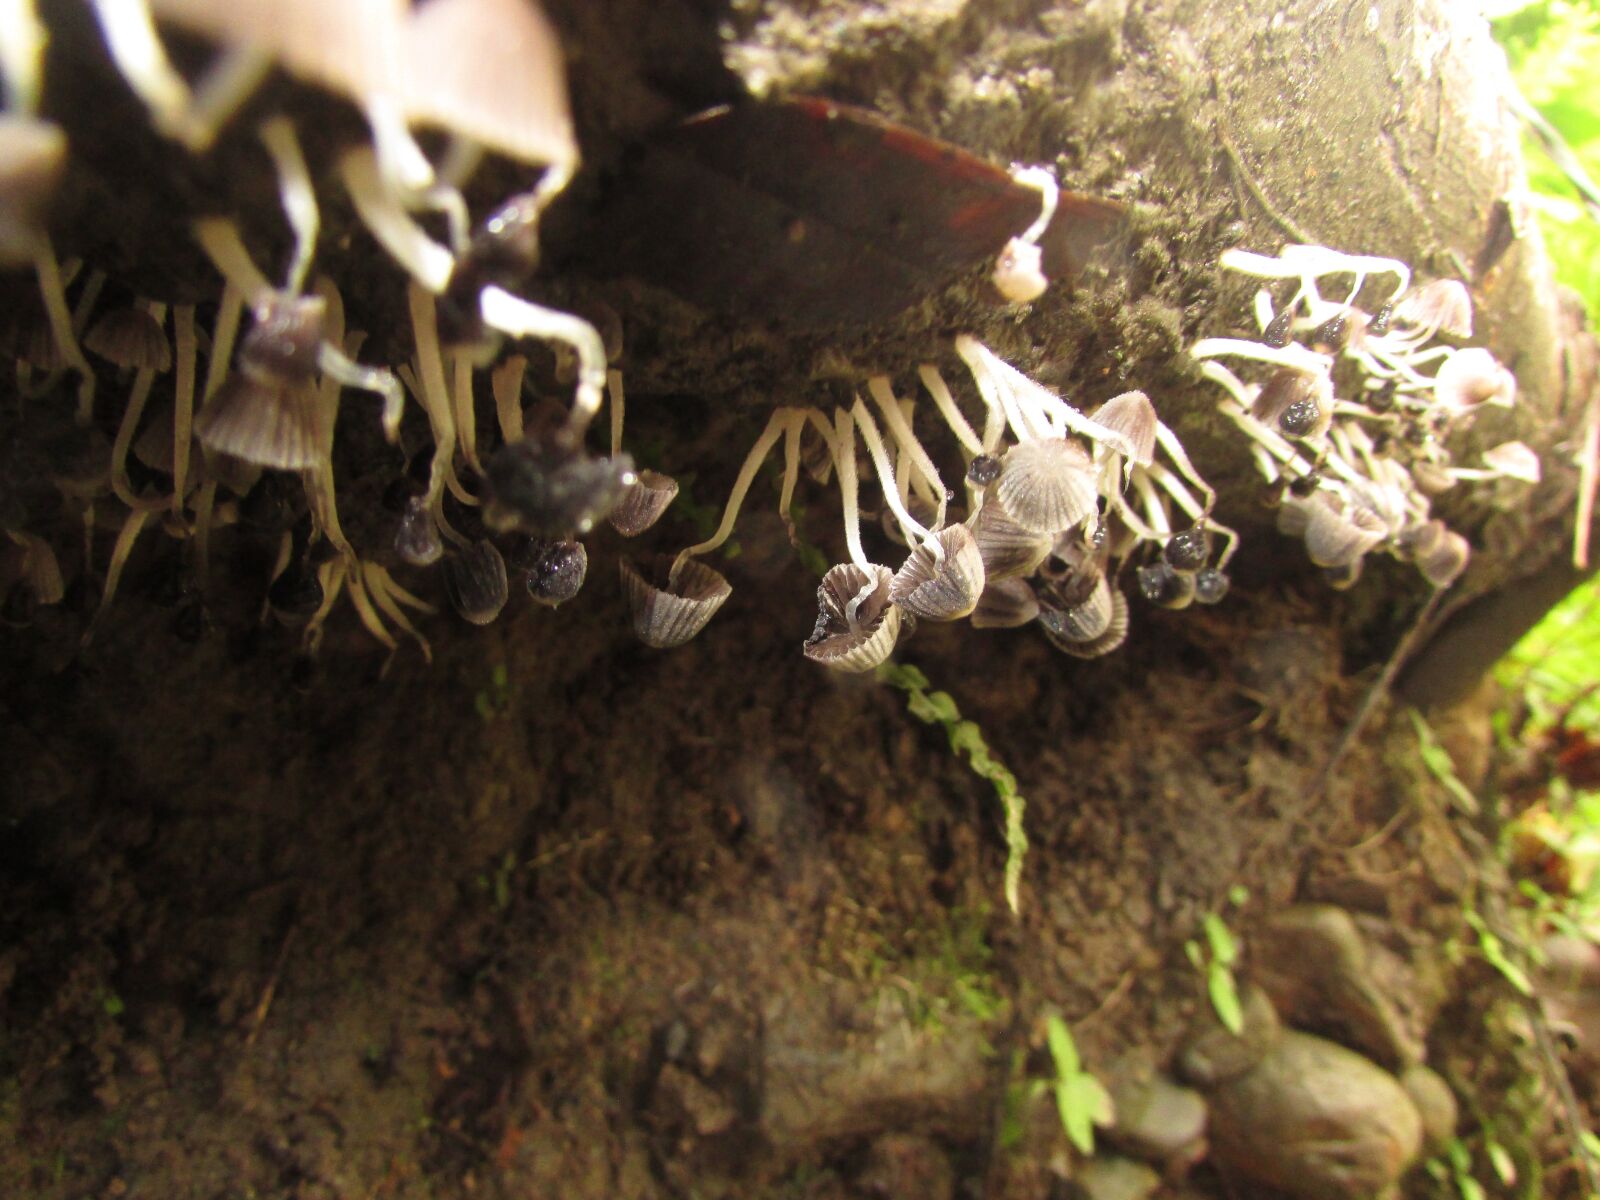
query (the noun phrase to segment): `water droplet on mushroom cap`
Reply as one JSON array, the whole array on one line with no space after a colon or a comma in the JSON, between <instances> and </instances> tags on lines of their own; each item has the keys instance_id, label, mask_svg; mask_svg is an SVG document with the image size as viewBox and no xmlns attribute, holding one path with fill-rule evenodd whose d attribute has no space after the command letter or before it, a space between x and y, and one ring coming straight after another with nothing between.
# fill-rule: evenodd
<instances>
[{"instance_id":1,"label":"water droplet on mushroom cap","mask_svg":"<svg viewBox=\"0 0 1600 1200\"><path fill-rule=\"evenodd\" d=\"M492 529L516 529L555 539L586 531L610 513L636 478L630 456L623 454L613 458L593 457L558 435L548 438L531 437L500 448L487 464L488 501L483 519Z\"/></svg>"},{"instance_id":2,"label":"water droplet on mushroom cap","mask_svg":"<svg viewBox=\"0 0 1600 1200\"><path fill-rule=\"evenodd\" d=\"M1195 599L1202 604L1211 605L1219 603L1226 595L1230 587L1230 580L1225 573L1214 567L1205 567L1197 573L1195 579L1196 588Z\"/></svg>"},{"instance_id":3,"label":"water droplet on mushroom cap","mask_svg":"<svg viewBox=\"0 0 1600 1200\"><path fill-rule=\"evenodd\" d=\"M588 559L586 547L579 541L543 542L535 541L528 548L531 561L527 569L526 587L535 602L555 608L576 596L585 581Z\"/></svg>"},{"instance_id":4,"label":"water droplet on mushroom cap","mask_svg":"<svg viewBox=\"0 0 1600 1200\"><path fill-rule=\"evenodd\" d=\"M410 565L421 567L432 565L443 556L444 547L439 527L423 496L411 496L407 500L395 533L394 546L396 554Z\"/></svg>"},{"instance_id":5,"label":"water droplet on mushroom cap","mask_svg":"<svg viewBox=\"0 0 1600 1200\"><path fill-rule=\"evenodd\" d=\"M1198 571L1208 560L1211 548L1209 532L1202 526L1198 525L1174 534L1163 549L1163 556L1168 565L1177 571L1190 572Z\"/></svg>"},{"instance_id":6,"label":"water droplet on mushroom cap","mask_svg":"<svg viewBox=\"0 0 1600 1200\"><path fill-rule=\"evenodd\" d=\"M1051 606L1047 597L1041 596L1040 623L1052 634L1066 641L1084 644L1096 640L1110 627L1115 611L1115 593L1103 575L1097 575L1093 586L1083 600L1067 608L1059 609Z\"/></svg>"},{"instance_id":7,"label":"water droplet on mushroom cap","mask_svg":"<svg viewBox=\"0 0 1600 1200\"><path fill-rule=\"evenodd\" d=\"M444 562L444 575L447 593L456 612L472 624L485 625L495 620L505 606L509 593L505 561L494 544L486 539L481 539Z\"/></svg>"},{"instance_id":8,"label":"water droplet on mushroom cap","mask_svg":"<svg viewBox=\"0 0 1600 1200\"><path fill-rule=\"evenodd\" d=\"M994 455L980 454L973 458L967 468L967 479L979 488L986 487L999 478L1002 467L1000 459Z\"/></svg>"},{"instance_id":9,"label":"water droplet on mushroom cap","mask_svg":"<svg viewBox=\"0 0 1600 1200\"><path fill-rule=\"evenodd\" d=\"M1191 603L1195 594L1195 576L1174 570L1164 562L1158 562L1151 565L1138 567L1136 574L1141 594L1150 602L1169 609L1184 609Z\"/></svg>"},{"instance_id":10,"label":"water droplet on mushroom cap","mask_svg":"<svg viewBox=\"0 0 1600 1200\"><path fill-rule=\"evenodd\" d=\"M719 572L693 559L683 562L673 579L674 558L669 555L657 555L643 560L637 565L624 557L619 564L635 633L646 645L664 649L682 645L697 635L731 594L731 586Z\"/></svg>"},{"instance_id":11,"label":"water droplet on mushroom cap","mask_svg":"<svg viewBox=\"0 0 1600 1200\"><path fill-rule=\"evenodd\" d=\"M934 535L944 555L937 562L929 547L920 546L913 550L893 578L890 589L890 599L912 615L934 621L955 620L973 611L984 588L985 574L981 551L971 531L965 525L955 525Z\"/></svg>"},{"instance_id":12,"label":"water droplet on mushroom cap","mask_svg":"<svg viewBox=\"0 0 1600 1200\"><path fill-rule=\"evenodd\" d=\"M817 594L819 613L815 628L802 647L806 658L844 673L860 673L872 669L887 659L894 647L902 620L902 610L890 601L891 574L887 567L874 565L871 575L851 562L834 566L824 577Z\"/></svg>"}]
</instances>

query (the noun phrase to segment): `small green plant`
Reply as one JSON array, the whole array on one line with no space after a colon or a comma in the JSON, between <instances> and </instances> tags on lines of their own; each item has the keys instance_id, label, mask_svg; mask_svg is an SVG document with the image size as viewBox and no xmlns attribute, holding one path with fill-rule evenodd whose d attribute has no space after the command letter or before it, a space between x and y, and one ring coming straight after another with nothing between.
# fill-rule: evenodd
<instances>
[{"instance_id":1,"label":"small green plant","mask_svg":"<svg viewBox=\"0 0 1600 1200\"><path fill-rule=\"evenodd\" d=\"M976 722L963 719L952 697L945 691L929 691L930 682L919 669L911 665L888 662L877 668L877 679L906 691L908 709L913 716L927 724L940 724L945 730L953 753L966 755L970 769L993 785L1004 811L1007 857L1004 874L1004 894L1009 907L1015 914L1019 909L1020 878L1028 845L1023 823L1026 802L1018 790L1015 776L993 756Z\"/></svg>"},{"instance_id":2,"label":"small green plant","mask_svg":"<svg viewBox=\"0 0 1600 1200\"><path fill-rule=\"evenodd\" d=\"M1068 1027L1059 1015L1051 1014L1046 1018L1046 1035L1057 1078L1049 1085L1054 1094L1063 1129L1072 1145L1083 1155L1092 1156L1094 1152L1094 1127L1110 1125L1114 1116L1110 1095L1096 1078L1083 1069L1075 1042Z\"/></svg>"},{"instance_id":3,"label":"small green plant","mask_svg":"<svg viewBox=\"0 0 1600 1200\"><path fill-rule=\"evenodd\" d=\"M1233 968L1238 958L1237 943L1220 915L1208 912L1201 920L1206 945L1204 950L1194 938L1185 943L1185 952L1191 963L1205 975L1208 995L1216 1015L1226 1029L1237 1037L1243 1032L1243 1012ZM1230 902L1235 906L1241 905L1249 896L1242 887L1235 886L1229 893Z\"/></svg>"},{"instance_id":4,"label":"small green plant","mask_svg":"<svg viewBox=\"0 0 1600 1200\"><path fill-rule=\"evenodd\" d=\"M477 875L474 882L479 890L491 895L496 909L503 911L509 907L511 878L518 864L515 853L509 849L491 872L482 872Z\"/></svg>"},{"instance_id":5,"label":"small green plant","mask_svg":"<svg viewBox=\"0 0 1600 1200\"><path fill-rule=\"evenodd\" d=\"M1447 791L1458 809L1466 815L1475 816L1481 811L1478 800L1459 778L1450 755L1438 741L1431 728L1416 709L1407 709L1408 713L1417 735L1421 760L1426 768Z\"/></svg>"},{"instance_id":6,"label":"small green plant","mask_svg":"<svg viewBox=\"0 0 1600 1200\"><path fill-rule=\"evenodd\" d=\"M487 724L505 715L510 711L514 697L514 689L510 682L507 665L503 661L492 668L488 685L474 696L474 709L481 720Z\"/></svg>"}]
</instances>

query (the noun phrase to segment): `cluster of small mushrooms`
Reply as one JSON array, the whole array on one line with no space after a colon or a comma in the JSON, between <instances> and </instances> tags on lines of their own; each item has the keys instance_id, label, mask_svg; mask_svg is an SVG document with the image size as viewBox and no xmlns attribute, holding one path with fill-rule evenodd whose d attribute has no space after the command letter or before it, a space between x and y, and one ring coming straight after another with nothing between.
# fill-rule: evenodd
<instances>
[{"instance_id":1,"label":"cluster of small mushrooms","mask_svg":"<svg viewBox=\"0 0 1600 1200\"><path fill-rule=\"evenodd\" d=\"M1496 481L1507 499L1541 479L1538 455L1520 441L1505 442L1482 453L1482 467L1454 467L1444 439L1467 426L1483 406L1512 407L1516 391L1514 376L1485 349L1456 347L1437 338L1464 339L1472 335L1472 304L1465 285L1447 278L1412 287L1410 269L1395 259L1345 254L1321 246L1290 244L1276 258L1234 249L1220 259L1229 270L1291 288L1281 304L1264 285L1254 296L1260 339L1206 338L1191 347L1204 375L1224 389L1219 408L1248 438L1260 475L1285 490L1278 517L1281 531L1304 539L1309 556L1335 588L1350 588L1359 577L1365 555L1379 550L1414 563L1430 585L1445 588L1465 569L1471 551L1466 539L1430 515L1430 499L1463 480ZM1387 296L1371 314L1355 303L1373 276L1393 281ZM1261 381L1245 383L1219 359L1260 363ZM1318 282L1350 281L1343 299L1324 298Z\"/></svg>"},{"instance_id":2,"label":"cluster of small mushrooms","mask_svg":"<svg viewBox=\"0 0 1600 1200\"><path fill-rule=\"evenodd\" d=\"M1 5L0 268L32 268L43 304L7 329L21 404L77 377L76 439L66 467L56 454L50 479L85 532L80 579L95 577L95 533L109 513L116 532L88 639L111 603L141 531L156 527L183 541L202 596L214 528L244 516L274 472L299 475L305 511L278 539L264 609L300 632L312 654L341 594L373 635L393 650L405 634L429 653L415 616L434 609L395 573L439 565L452 607L474 624L496 619L517 573L536 602L557 606L578 592L588 569L584 536L602 519L630 538L649 528L673 501L678 484L656 471L636 471L622 448L624 393L607 341L590 322L515 294L537 264L540 217L578 164L559 47L538 6L519 0L357 0L341 4L148 0L90 0L109 56L164 136L203 152L274 67L351 99L366 117L371 141L341 153L334 170L363 226L407 275L413 356L393 367L364 365L333 280L312 274L319 235L319 200L292 121L272 114L255 131L273 166L294 249L280 284L258 267L234 218L196 218L191 235L223 281L212 324L202 330L193 304L100 304L104 275L77 262L58 263L45 219L70 153L66 133L36 113L48 39L30 0ZM825 573L807 657L842 672L871 670L915 621L968 619L979 628L1036 624L1062 652L1087 658L1113 651L1128 634L1127 573L1147 600L1173 609L1222 599L1238 537L1212 517L1215 495L1144 392L1125 392L1086 414L963 334L953 343L977 394L963 407L935 366L918 372L943 438L962 454L965 496L960 506L914 430L914 403L880 375L846 408L779 408L743 462L716 533L696 546L619 565L636 631L652 647L679 646L704 628L731 588L702 558L726 542L763 461L784 441L780 512L787 523L801 469L839 488L848 558ZM1292 245L1277 259L1232 251L1223 265L1296 287L1285 304L1257 296L1261 340L1208 339L1193 347L1268 479L1288 484L1283 520L1338 582L1349 583L1372 548L1409 556L1440 586L1465 564L1466 542L1428 517L1427 495L1463 477L1537 478L1537 460L1517 443L1498 448L1480 472L1452 468L1438 438L1482 403L1510 403L1512 379L1485 351L1428 346L1435 333L1467 334L1471 311L1460 285L1438 283L1411 291L1403 264ZM425 413L431 442L387 492L381 535L345 535L334 480L335 421L347 387L378 398L384 439L397 443L408 398ZM17 505L0 504L5 618L16 623L65 592L60 560ZM1009 301L1026 304L1045 291L1038 242L1057 205L1055 178L1040 168L1015 168L1014 178L1041 194L1040 218L1004 248L992 278ZM486 151L539 169L538 181L475 225L460 188ZM555 419L530 421L523 402L528 359L502 348L520 338L547 343L574 396ZM881 491L887 525L908 553L896 567L874 561L863 549L859 481L865 462ZM215 61L192 83L169 63L156 20L216 46ZM111 444L95 427L98 369L93 354L130 387ZM1391 301L1371 317L1353 305L1369 275L1395 277ZM479 450L476 408L486 372L501 444ZM1358 370L1360 402L1335 398L1335 352ZM608 402L611 453L589 453L585 433ZM1253 359L1274 373L1247 385L1216 360ZM1354 279L1345 301L1323 300L1316 284L1332 275ZM430 159L414 138L423 127L448 134L444 151ZM441 217L448 245L429 233L428 216Z\"/></svg>"}]
</instances>

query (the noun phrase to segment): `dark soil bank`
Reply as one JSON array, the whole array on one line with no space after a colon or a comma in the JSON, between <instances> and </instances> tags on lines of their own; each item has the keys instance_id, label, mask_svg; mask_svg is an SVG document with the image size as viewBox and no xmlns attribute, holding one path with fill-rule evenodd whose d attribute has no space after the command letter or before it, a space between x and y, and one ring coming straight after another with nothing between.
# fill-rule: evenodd
<instances>
[{"instance_id":1,"label":"dark soil bank","mask_svg":"<svg viewBox=\"0 0 1600 1200\"><path fill-rule=\"evenodd\" d=\"M1198 337L1247 329L1249 295L1216 266L1230 245L1273 253L1298 230L1333 247L1391 256L1473 286L1479 338L1517 372L1520 406L1473 429L1482 446L1518 436L1543 452L1570 435L1593 382L1533 231L1485 264L1494 206L1524 186L1496 52L1464 4L989 0L547 0L563 38L588 171L554 214L541 298L619 319L634 453L687 485L645 548L668 551L702 538L773 403L832 404L883 371L908 395L925 360L959 377L949 335L969 329L1007 360L1087 406L1134 387L1152 395L1246 537L1225 604L1172 613L1136 602L1127 646L1094 662L1063 657L1035 632L923 624L896 655L948 692L1019 781L1030 843L1017 915L1003 901L1004 827L996 792L888 684L827 673L799 653L815 619L815 578L790 547L763 475L726 558L734 595L698 639L675 651L646 650L630 634L611 531L591 538L588 586L555 612L516 595L497 624L475 629L452 616L432 575L409 584L445 611L422 621L432 663L410 641L388 656L341 600L314 664L298 657L298 635L258 617L276 543L253 533L249 511L216 529L203 611L194 605L191 545L150 532L131 558L114 608L79 649L98 588L0 635L0 1195L19 1198L836 1197L1019 1200L1067 1195L1264 1195L1247 1133L1214 1127L1211 1158L1121 1131L1129 1192L1081 1167L1053 1106L1045 1017L1064 1017L1091 1072L1121 1086L1173 1065L1187 1027L1207 1010L1205 980L1184 947L1219 912L1245 948L1240 977L1321 969L1310 933L1271 955L1268 928L1294 902L1342 906L1362 939L1361 1003L1283 1018L1354 1047L1394 1072L1425 1058L1475 1113L1502 1111L1509 1074L1485 1048L1484 971L1446 956L1489 845L1418 762L1413 726L1386 706L1318 792L1318 778L1372 678L1426 598L1413 570L1389 563L1348 593L1332 593L1273 523L1248 459L1183 350ZM996 304L982 264L878 324L798 331L689 307L584 244L584 223L626 187L636 139L678 117L744 93L820 95L863 106L997 163L1051 163L1066 187L1125 206L1089 264L1026 309ZM83 211L97 184L74 177L58 241L125 288L201 288L189 251L163 249L159 191L186 217L222 195L282 248L275 192L247 135L217 151L249 163L218 184L152 140L153 171L109 210ZM1545 484L1515 513L1466 494L1445 507L1479 552L1458 594L1485 593L1559 555L1572 482L1551 454ZM76 74L52 79L48 101L100 175L142 139L140 111L93 64L95 40L77 5L42 5ZM380 361L409 354L400 277L354 225L329 181L323 259ZM346 532L357 538L401 460L356 433L338 469ZM71 411L73 384L24 400L6 371L0 415L10 436ZM298 114L314 161L349 113L279 80L268 91ZM803 482L803 536L831 557L843 550L835 495ZM1468 783L1480 782L1488 728L1462 717L1452 744ZM525 183L494 163L473 184L475 212ZM60 547L82 546L80 518L42 529ZM121 517L93 536L102 572ZM1361 1180L1295 1194L1360 1197ZM1213 1126L1244 1102L1218 1091Z\"/></svg>"}]
</instances>

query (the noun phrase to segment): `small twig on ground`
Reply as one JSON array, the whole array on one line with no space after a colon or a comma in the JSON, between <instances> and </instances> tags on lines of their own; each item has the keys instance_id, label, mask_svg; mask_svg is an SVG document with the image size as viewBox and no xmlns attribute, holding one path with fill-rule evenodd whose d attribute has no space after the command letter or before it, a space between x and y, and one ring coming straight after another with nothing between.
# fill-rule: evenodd
<instances>
[{"instance_id":1,"label":"small twig on ground","mask_svg":"<svg viewBox=\"0 0 1600 1200\"><path fill-rule=\"evenodd\" d=\"M1555 1053L1548 1026L1536 1001L1529 1001L1526 1008L1537 1046L1548 1078L1560 1098L1568 1134L1571 1140L1575 1157L1582 1165L1591 1195L1600 1196L1600 1172L1583 1134L1587 1127L1564 1065Z\"/></svg>"},{"instance_id":2,"label":"small twig on ground","mask_svg":"<svg viewBox=\"0 0 1600 1200\"><path fill-rule=\"evenodd\" d=\"M251 1047L257 1039L269 1012L287 955L295 937L297 926L291 925L281 944L270 976L264 988L260 999L252 1014L251 1026L244 1042L246 1048Z\"/></svg>"}]
</instances>

